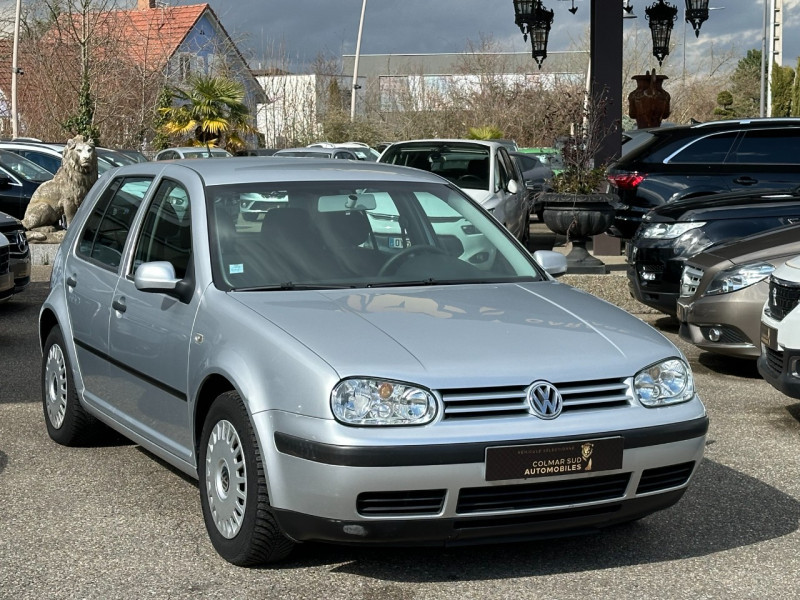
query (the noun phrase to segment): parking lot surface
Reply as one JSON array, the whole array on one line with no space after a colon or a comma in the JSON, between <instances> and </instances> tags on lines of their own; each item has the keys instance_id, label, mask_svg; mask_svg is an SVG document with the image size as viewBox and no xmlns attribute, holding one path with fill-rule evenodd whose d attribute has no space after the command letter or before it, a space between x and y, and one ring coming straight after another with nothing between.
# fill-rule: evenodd
<instances>
[{"instance_id":1,"label":"parking lot surface","mask_svg":"<svg viewBox=\"0 0 800 600\"><path fill-rule=\"evenodd\" d=\"M687 354L711 419L706 457L688 492L676 506L638 521L591 536L462 548L359 548L314 544L302 545L286 562L264 569L241 569L224 562L212 549L203 524L196 484L126 440L115 438L93 448L63 448L47 438L40 402L40 357L36 337L37 310L47 292L47 281L37 281L0 310L0 598L308 598L376 600L522 598L799 598L800 440L800 403L780 394L759 378L754 364L700 352L677 339L677 322L652 312L638 315L658 328ZM601 295L606 286L618 294L625 277L613 274L570 281Z\"/></svg>"}]
</instances>

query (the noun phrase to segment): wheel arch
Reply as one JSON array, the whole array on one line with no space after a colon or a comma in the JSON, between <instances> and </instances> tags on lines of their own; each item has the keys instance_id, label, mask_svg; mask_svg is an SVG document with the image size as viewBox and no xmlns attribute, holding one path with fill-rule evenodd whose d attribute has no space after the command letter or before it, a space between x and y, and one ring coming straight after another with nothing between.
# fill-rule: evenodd
<instances>
[{"instance_id":1,"label":"wheel arch","mask_svg":"<svg viewBox=\"0 0 800 600\"><path fill-rule=\"evenodd\" d=\"M58 320L54 311L48 308L49 309L44 309L40 315L39 322L39 345L40 349L43 349L47 338L52 329L60 325Z\"/></svg>"},{"instance_id":2,"label":"wheel arch","mask_svg":"<svg viewBox=\"0 0 800 600\"><path fill-rule=\"evenodd\" d=\"M195 452L199 452L199 443L206 417L214 401L222 394L226 392L235 390L236 388L230 380L221 374L212 374L205 379L198 390L196 398L194 414L193 429Z\"/></svg>"}]
</instances>

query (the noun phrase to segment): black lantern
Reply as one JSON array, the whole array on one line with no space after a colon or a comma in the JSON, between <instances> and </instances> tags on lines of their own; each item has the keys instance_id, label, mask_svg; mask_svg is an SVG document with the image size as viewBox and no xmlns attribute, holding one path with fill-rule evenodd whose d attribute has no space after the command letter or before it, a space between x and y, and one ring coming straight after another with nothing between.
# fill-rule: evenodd
<instances>
[{"instance_id":1,"label":"black lantern","mask_svg":"<svg viewBox=\"0 0 800 600\"><path fill-rule=\"evenodd\" d=\"M532 49L532 56L541 70L543 60L547 57L547 48L548 38L554 15L554 11L545 9L540 0L513 0L515 12L515 22L520 28L526 41L530 34Z\"/></svg>"},{"instance_id":2,"label":"black lantern","mask_svg":"<svg viewBox=\"0 0 800 600\"><path fill-rule=\"evenodd\" d=\"M676 20L678 11L677 7L666 3L662 0L658 0L660 1L645 9L646 17L649 21L653 44L653 54L657 59L661 67L664 58L669 54L669 43L674 21Z\"/></svg>"},{"instance_id":3,"label":"black lantern","mask_svg":"<svg viewBox=\"0 0 800 600\"><path fill-rule=\"evenodd\" d=\"M686 0L685 15L686 22L690 23L695 31L696 37L699 37L699 33L702 23L706 21L709 17L709 10L708 6L709 0Z\"/></svg>"}]
</instances>

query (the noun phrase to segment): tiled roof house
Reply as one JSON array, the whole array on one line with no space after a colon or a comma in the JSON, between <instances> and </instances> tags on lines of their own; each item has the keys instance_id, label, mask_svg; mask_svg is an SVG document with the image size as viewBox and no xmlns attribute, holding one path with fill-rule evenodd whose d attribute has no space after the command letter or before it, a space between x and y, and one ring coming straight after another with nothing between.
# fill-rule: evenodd
<instances>
[{"instance_id":1,"label":"tiled roof house","mask_svg":"<svg viewBox=\"0 0 800 600\"><path fill-rule=\"evenodd\" d=\"M181 6L164 6L154 0L137 0L137 5L129 10L110 11L102 22L107 27L116 29L116 36L124 40L125 51L133 62L150 71L164 73L170 85L178 85L191 74L223 74L241 82L245 89L245 103L251 108L251 114L255 115L258 104L263 103L265 96L264 91L248 67L247 63L211 8L207 3ZM0 118L6 116L3 95L11 105L11 40L0 40ZM21 53L19 64L25 66L24 57ZM21 105L19 109L22 116L26 107Z\"/></svg>"}]
</instances>

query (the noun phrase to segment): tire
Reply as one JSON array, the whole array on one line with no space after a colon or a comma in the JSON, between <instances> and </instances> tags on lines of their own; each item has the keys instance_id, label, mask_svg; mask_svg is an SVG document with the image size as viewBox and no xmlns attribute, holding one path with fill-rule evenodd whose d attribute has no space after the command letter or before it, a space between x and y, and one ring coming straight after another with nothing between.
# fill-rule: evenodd
<instances>
[{"instance_id":1,"label":"tire","mask_svg":"<svg viewBox=\"0 0 800 600\"><path fill-rule=\"evenodd\" d=\"M80 446L87 445L95 441L100 424L94 417L85 411L78 400L71 367L64 342L63 335L59 327L54 327L50 332L45 343L42 361L42 395L44 416L49 436L57 443L67 446Z\"/></svg>"},{"instance_id":2,"label":"tire","mask_svg":"<svg viewBox=\"0 0 800 600\"><path fill-rule=\"evenodd\" d=\"M202 511L208 534L215 549L226 561L239 566L249 566L274 562L285 558L295 546L280 530L270 508L265 475L258 442L241 398L234 390L222 394L214 401L206 418L200 440L198 472Z\"/></svg>"}]
</instances>

